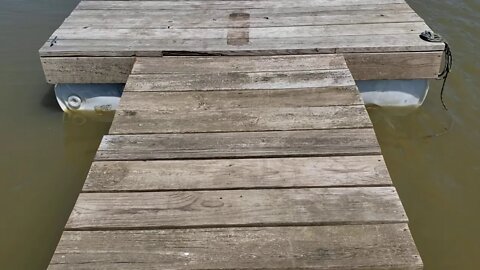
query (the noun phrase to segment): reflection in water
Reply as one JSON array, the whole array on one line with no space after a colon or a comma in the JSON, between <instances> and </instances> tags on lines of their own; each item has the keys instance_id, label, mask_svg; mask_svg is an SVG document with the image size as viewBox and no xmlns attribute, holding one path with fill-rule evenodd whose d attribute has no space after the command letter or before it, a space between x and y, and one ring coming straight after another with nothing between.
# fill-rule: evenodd
<instances>
[{"instance_id":1,"label":"reflection in water","mask_svg":"<svg viewBox=\"0 0 480 270\"><path fill-rule=\"evenodd\" d=\"M64 116L56 104L52 87L45 83L38 57L37 50L74 7L79 0L1 0L0 17L0 36L5 37L0 45L0 111L0 269L29 270L45 269L60 237L62 230L82 186L101 137L108 129L109 123L93 121L91 117ZM439 96L440 82L434 82L423 106L417 109L396 109L374 108L369 111L391 174L409 216L414 237L428 270L480 270L480 92L477 87L480 83L480 50L480 2L476 0L407 0L427 20L431 27L449 40L454 52L455 64L445 92L445 101L450 111L443 110Z\"/></svg>"}]
</instances>

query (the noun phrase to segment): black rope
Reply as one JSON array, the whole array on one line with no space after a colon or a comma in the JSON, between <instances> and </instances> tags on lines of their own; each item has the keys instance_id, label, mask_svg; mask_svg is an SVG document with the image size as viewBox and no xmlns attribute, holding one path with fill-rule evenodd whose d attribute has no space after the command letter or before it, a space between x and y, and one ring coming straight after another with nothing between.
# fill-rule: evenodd
<instances>
[{"instance_id":1,"label":"black rope","mask_svg":"<svg viewBox=\"0 0 480 270\"><path fill-rule=\"evenodd\" d=\"M420 34L420 39L421 38L426 41L431 42L435 42L439 43L443 42L445 44L444 55L445 59L444 60L444 64L445 62L444 68L440 74L438 75L438 79L443 79L443 83L442 85L440 99L444 109L448 111L448 109L445 104L443 98L444 91L446 83L448 76L452 69L453 63L453 57L450 46L448 44L442 36L431 31L424 31L424 32Z\"/></svg>"}]
</instances>

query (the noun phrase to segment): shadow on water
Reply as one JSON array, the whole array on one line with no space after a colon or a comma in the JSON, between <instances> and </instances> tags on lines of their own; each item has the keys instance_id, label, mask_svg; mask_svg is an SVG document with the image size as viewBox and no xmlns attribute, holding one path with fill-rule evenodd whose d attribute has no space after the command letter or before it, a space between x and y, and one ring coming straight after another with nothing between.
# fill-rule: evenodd
<instances>
[{"instance_id":1,"label":"shadow on water","mask_svg":"<svg viewBox=\"0 0 480 270\"><path fill-rule=\"evenodd\" d=\"M41 105L49 110L60 112L63 112L56 101L56 99L53 85L51 86L50 86L47 92L43 97L40 102Z\"/></svg>"}]
</instances>

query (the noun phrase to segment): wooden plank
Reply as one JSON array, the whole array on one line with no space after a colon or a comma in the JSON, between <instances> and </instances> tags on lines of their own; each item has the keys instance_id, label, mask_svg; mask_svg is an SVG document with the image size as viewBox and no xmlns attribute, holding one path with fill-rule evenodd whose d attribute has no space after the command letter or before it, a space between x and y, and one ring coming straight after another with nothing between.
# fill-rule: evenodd
<instances>
[{"instance_id":1,"label":"wooden plank","mask_svg":"<svg viewBox=\"0 0 480 270\"><path fill-rule=\"evenodd\" d=\"M152 15L135 12L130 12L131 16L126 18L125 15L116 15L128 12L109 12L106 16L92 15L78 15L72 16L66 19L60 28L95 28L112 29L121 28L144 29L188 29L211 28L232 28L243 27L234 22L224 13L215 16L195 13L183 16L169 14L171 15L160 16L157 14ZM266 27L299 26L328 25L334 25L376 23L411 22L424 22L414 11L402 12L390 10L382 10L374 11L366 10L368 11L343 12L345 14L324 14L324 11L319 15L294 15L288 14L250 15L248 19L248 28Z\"/></svg>"},{"instance_id":2,"label":"wooden plank","mask_svg":"<svg viewBox=\"0 0 480 270\"><path fill-rule=\"evenodd\" d=\"M115 119L109 134L140 134L169 133L216 132L276 131L297 130L360 128L373 127L364 106L358 106L337 106L325 107L262 109L237 109L221 111L215 111L198 109L176 113L172 111L161 111L149 110L135 111L125 110L117 111Z\"/></svg>"},{"instance_id":3,"label":"wooden plank","mask_svg":"<svg viewBox=\"0 0 480 270\"><path fill-rule=\"evenodd\" d=\"M61 83L120 83L125 82L129 75L133 66L135 59L131 57L99 57L91 58L79 57L57 58L43 57L41 60L47 82L52 84Z\"/></svg>"},{"instance_id":4,"label":"wooden plank","mask_svg":"<svg viewBox=\"0 0 480 270\"><path fill-rule=\"evenodd\" d=\"M355 84L351 75L348 69L342 69L339 70L299 71L267 72L241 72L225 74L221 73L205 74L161 74L131 75L128 80L126 87L127 91L149 91L158 92L181 91L213 91L256 90L295 89L343 86L351 86Z\"/></svg>"},{"instance_id":5,"label":"wooden plank","mask_svg":"<svg viewBox=\"0 0 480 270\"><path fill-rule=\"evenodd\" d=\"M352 74L356 80L381 80L404 79L422 79L437 78L439 74L443 56L443 51L433 51L435 52L413 53L400 53L393 55L390 53L372 53L367 55L353 54L344 54L347 63L352 72Z\"/></svg>"},{"instance_id":6,"label":"wooden plank","mask_svg":"<svg viewBox=\"0 0 480 270\"><path fill-rule=\"evenodd\" d=\"M185 229L171 230L123 231L64 232L48 270L74 269L96 270L139 269L309 269L389 269L404 270L422 269L422 263L406 224L387 224L382 225L299 227L250 228Z\"/></svg>"},{"instance_id":7,"label":"wooden plank","mask_svg":"<svg viewBox=\"0 0 480 270\"><path fill-rule=\"evenodd\" d=\"M350 128L373 127L366 110L357 94L351 91L334 88L328 92L322 89L302 89L291 91L267 91L263 90L247 91L228 91L174 93L158 92L125 92L109 133L111 134L185 133L196 132L269 131ZM345 106L340 106L334 102L343 104L352 101L361 105ZM329 102L323 97L335 95ZM329 103L334 106L323 106L324 103Z\"/></svg>"},{"instance_id":8,"label":"wooden plank","mask_svg":"<svg viewBox=\"0 0 480 270\"><path fill-rule=\"evenodd\" d=\"M367 35L371 36L372 34L381 35L410 34L415 33L419 34L430 28L423 22L411 22L405 23L362 24L338 25L302 26L277 27L249 28L249 39L271 39L286 38L315 37L336 36ZM90 28L59 28L52 34L51 38L70 39L140 39L194 39L198 40L205 39L226 39L228 35L228 28L188 29L133 29L125 28L109 29L88 27Z\"/></svg>"},{"instance_id":9,"label":"wooden plank","mask_svg":"<svg viewBox=\"0 0 480 270\"><path fill-rule=\"evenodd\" d=\"M325 16L350 15L359 14L366 15L378 13L390 14L397 11L399 14L408 13L416 13L406 2L400 4L379 4L336 6L318 6L296 7L295 6L279 8L257 9L251 9L247 10L243 9L244 12L248 12L251 16L259 18L263 16L282 17L288 18L292 17ZM89 18L96 20L119 17L127 17L124 19L133 19L140 18L140 14L144 14L147 17L154 16L158 16L160 20L167 19L173 19L185 18L186 21L197 19L209 18L212 19L219 19L223 18L229 14L240 11L238 9L224 10L209 9L197 10L186 9L173 11L169 10L153 9L111 9L107 12L104 10L94 10L74 9L66 19L66 22L76 22L85 21Z\"/></svg>"},{"instance_id":10,"label":"wooden plank","mask_svg":"<svg viewBox=\"0 0 480 270\"><path fill-rule=\"evenodd\" d=\"M350 67L353 77L358 80L363 79L406 79L437 78L438 72L440 70L443 51L434 51L432 52L371 53L346 53L344 55ZM42 61L49 83L99 83L107 81L113 83L126 83L128 76L124 71L131 69L131 61L124 60L123 57L108 57L106 62L99 57L42 57ZM74 70L78 69L83 71L81 76L76 76L63 72L69 69ZM181 72L181 66L176 66L172 65L171 72ZM113 72L112 67L118 67L122 72ZM158 70L164 72L168 69L160 66ZM185 66L186 73L191 67ZM206 63L209 68L215 65ZM95 66L95 69L91 69L85 68ZM142 68L139 64L139 73ZM308 61L308 55L304 61ZM170 61L164 63L172 64ZM294 65L298 67L302 66Z\"/></svg>"},{"instance_id":11,"label":"wooden plank","mask_svg":"<svg viewBox=\"0 0 480 270\"><path fill-rule=\"evenodd\" d=\"M131 73L137 75L144 74L185 74L228 73L249 72L253 71L258 72L302 71L328 70L337 69L348 69L344 59L341 55L324 55L319 54L315 55L300 55L270 56L229 57L204 57L200 56L190 57L139 57Z\"/></svg>"},{"instance_id":12,"label":"wooden plank","mask_svg":"<svg viewBox=\"0 0 480 270\"><path fill-rule=\"evenodd\" d=\"M240 46L226 45L226 38L216 39L151 39L147 40L129 39L92 39L88 38L71 40L58 37L53 47L49 40L40 50L40 56L141 56L160 56L164 54L187 54L196 55L200 54L221 55L270 55L303 54L334 53L399 52L443 51L445 44L422 41L419 37L419 33L382 35L377 33L373 39L371 35L363 35L316 37L312 36L306 37L274 39L270 38L256 39L251 39L248 45Z\"/></svg>"},{"instance_id":13,"label":"wooden plank","mask_svg":"<svg viewBox=\"0 0 480 270\"><path fill-rule=\"evenodd\" d=\"M339 0L335 1L321 0L298 0L294 2L285 0L281 1L275 0L244 0L240 1L228 0L207 1L201 0L190 0L188 1L83 1L78 4L77 9L93 9L97 10L128 9L153 10L151 9L172 10L183 10L187 9L202 10L211 9L220 10L243 9L273 9L299 7L314 7L318 6L327 7L334 7L354 5L356 6L374 4L404 4L405 0L360 0Z\"/></svg>"},{"instance_id":14,"label":"wooden plank","mask_svg":"<svg viewBox=\"0 0 480 270\"><path fill-rule=\"evenodd\" d=\"M287 158L265 159L210 160L193 160L137 161L98 161L93 163L82 192L145 191L201 190L277 188L337 187L362 186L377 186L392 185L390 177L382 156L374 156Z\"/></svg>"},{"instance_id":15,"label":"wooden plank","mask_svg":"<svg viewBox=\"0 0 480 270\"><path fill-rule=\"evenodd\" d=\"M223 158L272 157L330 156L335 155L369 155L380 154L380 148L372 128L358 129L323 130L295 131L215 133L181 134L120 135L108 135L104 137L96 155L96 160L140 160L163 159L192 159Z\"/></svg>"},{"instance_id":16,"label":"wooden plank","mask_svg":"<svg viewBox=\"0 0 480 270\"><path fill-rule=\"evenodd\" d=\"M181 92L144 92L126 91L122 97L122 101L119 109L126 111L137 111L174 112L179 113L183 111L200 111L202 110L221 111L241 109L266 109L297 108L364 105L362 100L355 85L340 87L308 88L295 90L251 90L229 91L203 91Z\"/></svg>"},{"instance_id":17,"label":"wooden plank","mask_svg":"<svg viewBox=\"0 0 480 270\"><path fill-rule=\"evenodd\" d=\"M275 189L253 190L186 191L178 192L139 192L117 193L81 193L78 199L66 226L66 230L84 230L88 229L103 230L142 228L156 229L255 226L267 227L278 226L331 225L389 223L408 222L407 218L394 187L350 187L344 188Z\"/></svg>"},{"instance_id":18,"label":"wooden plank","mask_svg":"<svg viewBox=\"0 0 480 270\"><path fill-rule=\"evenodd\" d=\"M263 9L249 9L248 13L255 16L280 15L288 15L295 16L319 14L332 14L330 15L360 12L372 12L381 10L388 11L408 12L413 10L406 2L389 4L387 3L363 4L360 2L354 5L338 5L334 6L318 5L300 6L290 5L279 8L270 6L270 7ZM148 16L154 14L160 17L170 16L171 17L193 15L217 16L220 14L229 14L233 12L238 12L238 9L224 9L220 10L214 9L204 9L200 10L190 9L183 9L174 11L162 9L109 9L107 14L104 9L75 9L69 17L72 17L88 15L94 15L104 17L112 15L120 15L128 17L134 16L140 12Z\"/></svg>"}]
</instances>

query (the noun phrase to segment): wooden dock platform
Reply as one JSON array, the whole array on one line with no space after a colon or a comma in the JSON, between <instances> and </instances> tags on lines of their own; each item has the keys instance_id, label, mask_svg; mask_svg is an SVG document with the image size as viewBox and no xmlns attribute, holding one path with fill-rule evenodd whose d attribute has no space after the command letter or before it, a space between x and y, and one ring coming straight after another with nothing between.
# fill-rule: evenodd
<instances>
[{"instance_id":1,"label":"wooden dock platform","mask_svg":"<svg viewBox=\"0 0 480 270\"><path fill-rule=\"evenodd\" d=\"M156 1L82 1L60 27L39 50L48 83L126 83L136 57L174 55L213 55L220 56L243 55L339 54L344 55L355 80L437 78L444 49L444 43L428 43L418 37L421 32L430 29L420 17L402 0L250 0L160 0Z\"/></svg>"},{"instance_id":2,"label":"wooden dock platform","mask_svg":"<svg viewBox=\"0 0 480 270\"><path fill-rule=\"evenodd\" d=\"M66 229L51 263L50 269L347 269L421 269L421 262L407 226L407 218L395 189L392 185L367 113L342 55L319 55L314 56L233 57L182 57L138 58L129 79L109 134L103 138L84 188L67 224Z\"/></svg>"},{"instance_id":3,"label":"wooden dock platform","mask_svg":"<svg viewBox=\"0 0 480 270\"><path fill-rule=\"evenodd\" d=\"M408 228L408 219L390 178L370 120L355 84L355 79L415 79L436 77L440 68L443 45L421 41L417 34L429 27L401 0L318 0L302 1L266 0L250 1L189 0L185 1L83 1L40 51L47 80L52 83L96 83L125 82L126 86L109 134L103 138L87 179L48 269L389 269L422 269L422 262Z\"/></svg>"}]
</instances>

